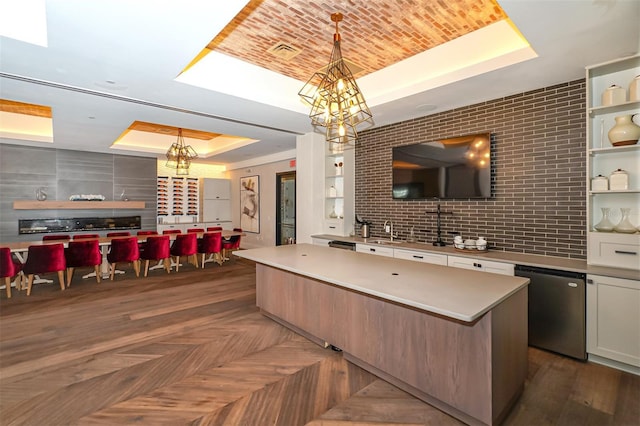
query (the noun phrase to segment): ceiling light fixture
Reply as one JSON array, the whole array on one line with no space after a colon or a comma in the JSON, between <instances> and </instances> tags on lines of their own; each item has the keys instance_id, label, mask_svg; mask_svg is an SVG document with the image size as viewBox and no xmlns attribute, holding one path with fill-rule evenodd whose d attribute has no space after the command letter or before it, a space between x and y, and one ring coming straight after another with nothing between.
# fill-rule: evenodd
<instances>
[{"instance_id":1,"label":"ceiling light fixture","mask_svg":"<svg viewBox=\"0 0 640 426\"><path fill-rule=\"evenodd\" d=\"M176 169L176 175L189 175L189 168L192 160L198 157L198 156L194 149L189 145L185 146L184 139L182 135L182 129L179 127L177 141L172 144L166 154L167 159L166 166L167 167Z\"/></svg>"},{"instance_id":2,"label":"ceiling light fixture","mask_svg":"<svg viewBox=\"0 0 640 426\"><path fill-rule=\"evenodd\" d=\"M312 76L298 93L305 103L311 106L310 116L313 126L326 127L326 140L331 144L332 148L348 145L355 145L357 138L356 126L365 122L370 122L372 115L358 86L351 71L343 59L340 44L341 39L338 29L338 24L343 18L342 13L335 13L330 16L337 28L333 38L334 44L326 71L317 72Z\"/></svg>"}]
</instances>

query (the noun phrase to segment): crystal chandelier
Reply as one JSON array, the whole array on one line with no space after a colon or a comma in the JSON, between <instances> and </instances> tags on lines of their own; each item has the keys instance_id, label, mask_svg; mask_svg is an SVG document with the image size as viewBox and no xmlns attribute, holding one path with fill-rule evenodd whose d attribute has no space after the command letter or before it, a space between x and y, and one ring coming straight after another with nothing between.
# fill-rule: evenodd
<instances>
[{"instance_id":1,"label":"crystal chandelier","mask_svg":"<svg viewBox=\"0 0 640 426\"><path fill-rule=\"evenodd\" d=\"M357 137L356 126L364 122L370 122L372 115L358 86L350 70L342 57L340 43L341 39L338 29L338 24L344 16L340 13L335 13L330 16L337 28L333 38L334 44L330 59L325 71L316 72L312 76L298 93L305 103L311 106L310 117L313 125L326 128L326 139L333 146L355 145Z\"/></svg>"},{"instance_id":2,"label":"crystal chandelier","mask_svg":"<svg viewBox=\"0 0 640 426\"><path fill-rule=\"evenodd\" d=\"M189 168L191 164L191 160L197 158L198 156L194 149L189 145L185 145L181 128L179 128L177 141L172 144L166 154L167 159L166 166L167 167L176 169L176 175L189 175Z\"/></svg>"}]
</instances>

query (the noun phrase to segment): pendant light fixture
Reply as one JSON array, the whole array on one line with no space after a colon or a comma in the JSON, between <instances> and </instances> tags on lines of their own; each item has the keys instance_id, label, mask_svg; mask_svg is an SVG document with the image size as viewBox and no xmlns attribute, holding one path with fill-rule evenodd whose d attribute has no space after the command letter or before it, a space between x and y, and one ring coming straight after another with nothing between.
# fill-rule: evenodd
<instances>
[{"instance_id":1,"label":"pendant light fixture","mask_svg":"<svg viewBox=\"0 0 640 426\"><path fill-rule=\"evenodd\" d=\"M347 145L354 145L357 139L357 133L356 126L364 122L370 122L372 115L358 86L349 68L342 57L341 48L341 39L338 28L338 23L342 21L343 17L342 13L335 13L331 15L331 20L335 22L336 30L333 38L334 42L329 62L325 70L317 72L312 76L298 93L305 103L311 106L310 117L313 125L326 128L326 139L333 147L335 143L343 147Z\"/></svg>"},{"instance_id":2,"label":"pendant light fixture","mask_svg":"<svg viewBox=\"0 0 640 426\"><path fill-rule=\"evenodd\" d=\"M179 128L177 141L172 144L166 154L167 159L166 166L167 167L176 169L176 175L189 175L189 168L191 164L191 160L197 158L198 156L194 149L189 145L185 145L181 128Z\"/></svg>"}]
</instances>

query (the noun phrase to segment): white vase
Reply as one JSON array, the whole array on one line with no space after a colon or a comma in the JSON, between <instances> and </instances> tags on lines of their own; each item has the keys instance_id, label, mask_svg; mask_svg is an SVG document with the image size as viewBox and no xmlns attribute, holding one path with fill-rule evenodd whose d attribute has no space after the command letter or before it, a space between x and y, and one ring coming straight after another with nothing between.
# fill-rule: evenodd
<instances>
[{"instance_id":1,"label":"white vase","mask_svg":"<svg viewBox=\"0 0 640 426\"><path fill-rule=\"evenodd\" d=\"M640 101L640 75L637 75L632 81L629 88L629 100L632 101Z\"/></svg>"},{"instance_id":2,"label":"white vase","mask_svg":"<svg viewBox=\"0 0 640 426\"><path fill-rule=\"evenodd\" d=\"M630 213L631 208L619 208L622 214L622 218L618 224L614 226L614 231L620 233L635 233L637 230L635 226L631 223L629 219Z\"/></svg>"},{"instance_id":3,"label":"white vase","mask_svg":"<svg viewBox=\"0 0 640 426\"><path fill-rule=\"evenodd\" d=\"M608 135L610 141L613 146L633 145L637 143L640 138L640 126L637 125L632 121L633 115L625 115L621 116L615 117L616 124L609 130Z\"/></svg>"},{"instance_id":4,"label":"white vase","mask_svg":"<svg viewBox=\"0 0 640 426\"><path fill-rule=\"evenodd\" d=\"M597 223L594 227L597 231L602 232L612 232L614 228L613 224L609 218L610 208L604 207L601 209L602 213L602 217L601 221Z\"/></svg>"}]
</instances>

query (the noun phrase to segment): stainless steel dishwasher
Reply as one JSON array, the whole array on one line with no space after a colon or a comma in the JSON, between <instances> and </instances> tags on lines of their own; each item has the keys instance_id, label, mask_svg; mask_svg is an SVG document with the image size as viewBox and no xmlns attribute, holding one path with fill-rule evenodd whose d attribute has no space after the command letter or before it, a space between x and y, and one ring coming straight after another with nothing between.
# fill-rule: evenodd
<instances>
[{"instance_id":1,"label":"stainless steel dishwasher","mask_svg":"<svg viewBox=\"0 0 640 426\"><path fill-rule=\"evenodd\" d=\"M528 289L528 340L529 345L569 356L583 361L587 358L586 349L586 301L585 274L580 273L516 265L514 275L529 278L530 282Z\"/></svg>"}]
</instances>

